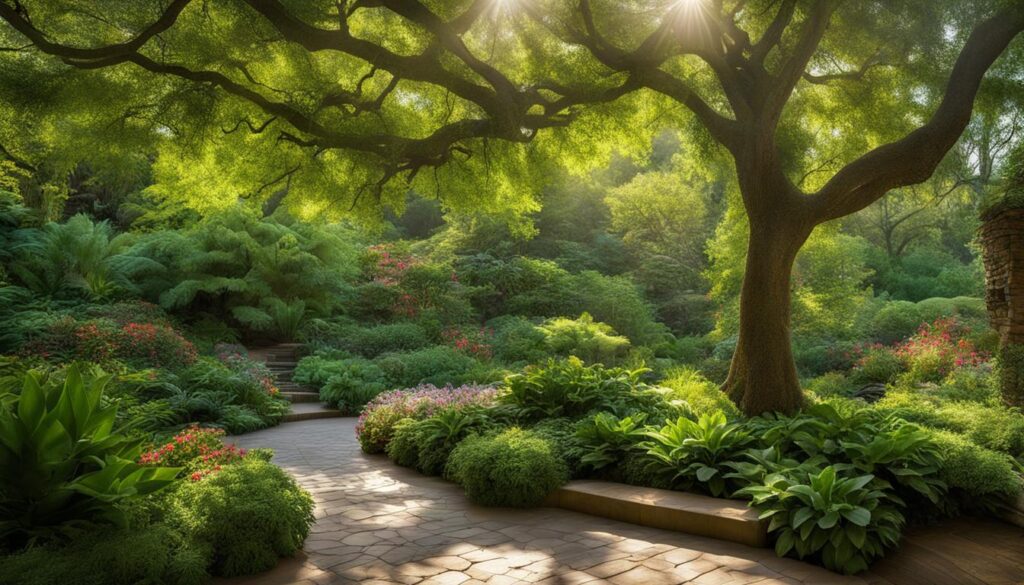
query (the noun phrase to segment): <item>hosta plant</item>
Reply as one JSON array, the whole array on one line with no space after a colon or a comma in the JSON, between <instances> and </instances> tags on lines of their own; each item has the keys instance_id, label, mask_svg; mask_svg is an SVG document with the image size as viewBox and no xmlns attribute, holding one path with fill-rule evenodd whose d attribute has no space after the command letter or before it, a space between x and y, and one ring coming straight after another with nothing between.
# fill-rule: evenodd
<instances>
[{"instance_id":1,"label":"hosta plant","mask_svg":"<svg viewBox=\"0 0 1024 585\"><path fill-rule=\"evenodd\" d=\"M111 377L102 373L83 373L78 365L71 365L61 380L55 376L45 377L34 370L24 375L20 395L0 408L0 542L20 543L92 521L123 522L117 502L158 491L176 480L180 467L142 466L137 463L140 451L138 442L114 431L116 405L103 405L102 394Z\"/></svg>"},{"instance_id":2,"label":"hosta plant","mask_svg":"<svg viewBox=\"0 0 1024 585\"><path fill-rule=\"evenodd\" d=\"M850 574L866 570L872 561L881 557L898 543L905 518L891 496L887 496L888 483L870 474L846 476L838 474L835 467L829 466L819 472L803 473L799 471L775 473L766 476L763 484L747 486L737 493L752 499L752 505L758 509L762 519L770 518L769 532L775 536L775 550L779 557L794 553L800 558L815 557L829 570Z\"/></svg>"},{"instance_id":3,"label":"hosta plant","mask_svg":"<svg viewBox=\"0 0 1024 585\"><path fill-rule=\"evenodd\" d=\"M670 484L681 489L702 489L714 496L727 496L731 492L725 475L729 469L724 463L737 460L753 438L736 423L729 423L722 411L701 416L696 422L683 417L667 424L660 429L647 431L647 454L653 458L653 465L657 473Z\"/></svg>"},{"instance_id":4,"label":"hosta plant","mask_svg":"<svg viewBox=\"0 0 1024 585\"><path fill-rule=\"evenodd\" d=\"M599 364L587 366L577 357L570 357L564 360L549 360L544 366L529 366L520 374L511 376L506 380L505 389L499 398L502 402L519 407L525 416L538 419L564 416L569 417L580 416L599 408L607 410L614 403L629 399L639 389L644 387L639 378L648 370L643 369L629 370L621 368L605 368Z\"/></svg>"},{"instance_id":5,"label":"hosta plant","mask_svg":"<svg viewBox=\"0 0 1024 585\"><path fill-rule=\"evenodd\" d=\"M630 452L638 449L640 444L646 437L644 423L647 415L640 413L619 419L613 415L602 412L580 423L575 434L581 452L580 465L583 470L598 471L620 462Z\"/></svg>"}]
</instances>

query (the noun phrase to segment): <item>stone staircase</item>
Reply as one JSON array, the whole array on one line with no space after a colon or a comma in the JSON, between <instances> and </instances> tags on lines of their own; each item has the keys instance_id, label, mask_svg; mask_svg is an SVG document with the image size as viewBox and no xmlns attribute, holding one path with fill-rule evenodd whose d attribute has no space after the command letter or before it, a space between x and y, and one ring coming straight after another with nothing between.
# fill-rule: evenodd
<instances>
[{"instance_id":1,"label":"stone staircase","mask_svg":"<svg viewBox=\"0 0 1024 585\"><path fill-rule=\"evenodd\" d=\"M282 422L292 422L304 420L341 417L343 413L339 410L325 407L320 401L318 392L314 389L303 386L295 382L292 378L298 359L298 351L301 345L296 343L283 343L274 346L250 349L249 354L252 359L264 362L275 377L281 395L292 403L290 412L284 416Z\"/></svg>"}]
</instances>

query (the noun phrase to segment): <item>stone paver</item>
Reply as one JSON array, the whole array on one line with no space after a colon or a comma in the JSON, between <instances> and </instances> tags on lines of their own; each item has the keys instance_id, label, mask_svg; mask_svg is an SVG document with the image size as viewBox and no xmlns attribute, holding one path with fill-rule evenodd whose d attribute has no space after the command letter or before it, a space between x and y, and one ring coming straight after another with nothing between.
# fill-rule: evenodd
<instances>
[{"instance_id":1,"label":"stone paver","mask_svg":"<svg viewBox=\"0 0 1024 585\"><path fill-rule=\"evenodd\" d=\"M362 454L354 435L355 419L343 418L296 422L234 438L240 447L273 447L276 463L290 472L316 498L316 522L304 549L304 558L289 559L271 573L230 581L242 585L327 584L342 583L466 584L545 583L615 583L620 584L693 583L886 584L878 577L842 577L815 566L790 559L777 559L771 550L638 526L559 509L519 510L484 508L469 504L458 486L393 465L386 457Z\"/></svg>"}]
</instances>

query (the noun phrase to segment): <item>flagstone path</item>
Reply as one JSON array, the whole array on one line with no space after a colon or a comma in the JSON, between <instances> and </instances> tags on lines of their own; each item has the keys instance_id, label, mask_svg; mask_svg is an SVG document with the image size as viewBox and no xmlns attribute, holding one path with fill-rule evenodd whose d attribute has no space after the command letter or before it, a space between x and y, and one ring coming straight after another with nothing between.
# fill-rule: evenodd
<instances>
[{"instance_id":1,"label":"flagstone path","mask_svg":"<svg viewBox=\"0 0 1024 585\"><path fill-rule=\"evenodd\" d=\"M385 457L362 454L354 435L355 418L297 421L235 438L240 447L273 447L276 462L293 475L316 499L317 521L300 557L284 561L274 572L221 582L251 585L322 585L338 583L480 584L498 585L529 582L560 584L597 583L648 585L691 583L702 585L849 584L890 583L878 576L843 577L806 563L774 557L773 551L593 517L564 510L545 508L525 510L482 508L469 503L457 485L395 466Z\"/></svg>"}]
</instances>

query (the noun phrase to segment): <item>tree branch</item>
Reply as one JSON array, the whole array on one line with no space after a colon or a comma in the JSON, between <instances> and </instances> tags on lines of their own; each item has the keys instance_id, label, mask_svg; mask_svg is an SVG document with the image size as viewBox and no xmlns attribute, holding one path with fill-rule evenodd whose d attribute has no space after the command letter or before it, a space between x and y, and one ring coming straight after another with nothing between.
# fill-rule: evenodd
<instances>
[{"instance_id":1,"label":"tree branch","mask_svg":"<svg viewBox=\"0 0 1024 585\"><path fill-rule=\"evenodd\" d=\"M1001 10L994 16L982 22L972 31L951 72L941 103L927 122L898 141L878 147L850 163L842 169L811 199L818 223L853 213L869 205L893 188L918 183L927 179L970 122L974 99L985 73L1014 37L1024 30L1024 5L1014 4Z\"/></svg>"}]
</instances>

